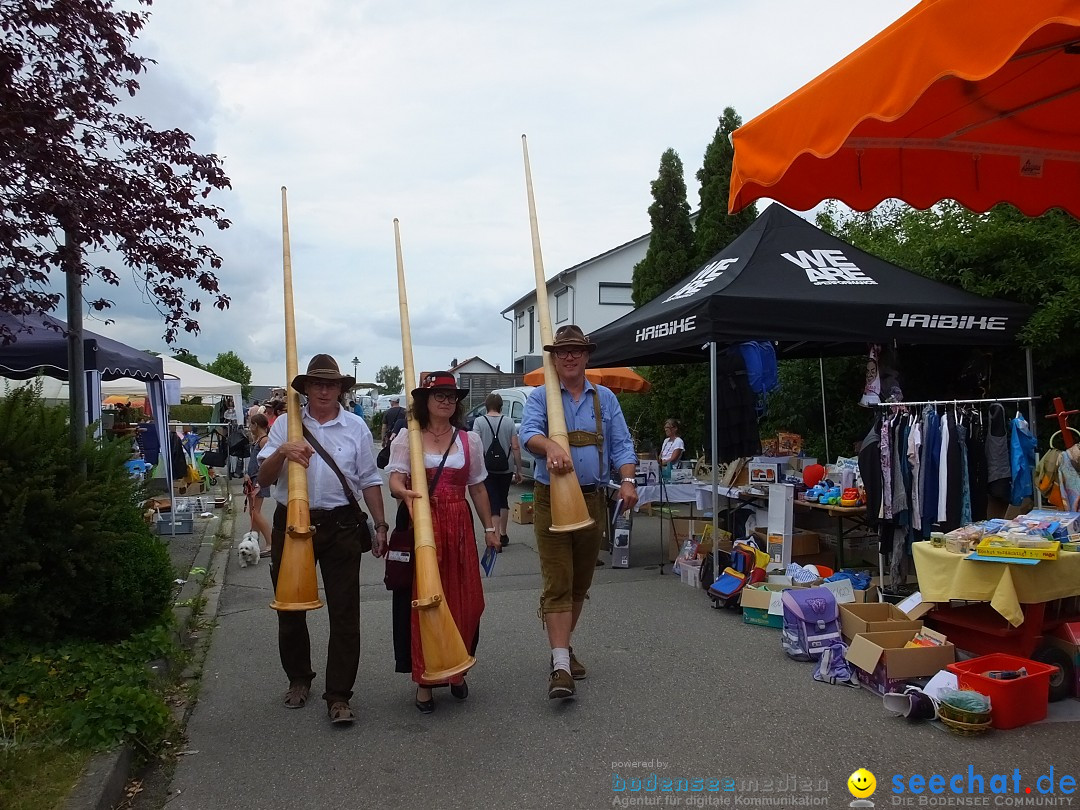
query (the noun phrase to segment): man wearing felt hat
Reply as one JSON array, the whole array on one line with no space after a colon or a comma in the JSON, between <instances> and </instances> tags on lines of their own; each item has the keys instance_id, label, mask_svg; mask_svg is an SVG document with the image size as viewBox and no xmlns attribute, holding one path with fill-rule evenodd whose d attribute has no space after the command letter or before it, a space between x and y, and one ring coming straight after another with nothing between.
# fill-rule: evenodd
<instances>
[{"instance_id":1,"label":"man wearing felt hat","mask_svg":"<svg viewBox=\"0 0 1080 810\"><path fill-rule=\"evenodd\" d=\"M552 699L572 697L576 692L575 681L586 678L586 669L573 654L570 641L584 605L608 522L606 489L613 468L619 472L622 509L631 509L638 502L635 483L636 459L633 442L618 400L609 388L591 383L584 375L589 356L596 347L576 324L561 327L544 350L550 352L559 380L570 449L569 453L548 437L547 398L545 386L539 386L528 396L520 429L521 441L538 460L546 458L546 464L536 464L534 491L534 528L543 581L540 610L551 649L551 663L547 697ZM551 475L576 475L595 525L575 532L551 532L550 487Z\"/></svg>"},{"instance_id":2,"label":"man wearing felt hat","mask_svg":"<svg viewBox=\"0 0 1080 810\"><path fill-rule=\"evenodd\" d=\"M288 419L275 420L260 455L259 485L272 486L277 503L271 536L271 573L275 588L284 545L289 492L286 461L306 468L311 523L317 528L312 539L316 563L320 566L330 623L324 695L330 720L335 723L351 723L355 718L349 703L358 668L360 643L360 565L362 552L370 548L376 556L382 556L387 546L387 531L382 498L382 479L375 465L372 435L364 420L341 406L341 395L352 388L356 379L340 372L336 361L330 355L318 354L311 359L306 372L293 378L290 386L308 399L301 412L305 439L288 441ZM306 703L315 673L311 666L310 641L304 611L278 611L280 658L290 684L284 700L286 708L302 708ZM366 518L358 503L357 494L361 494L375 523L375 535L372 539Z\"/></svg>"}]
</instances>

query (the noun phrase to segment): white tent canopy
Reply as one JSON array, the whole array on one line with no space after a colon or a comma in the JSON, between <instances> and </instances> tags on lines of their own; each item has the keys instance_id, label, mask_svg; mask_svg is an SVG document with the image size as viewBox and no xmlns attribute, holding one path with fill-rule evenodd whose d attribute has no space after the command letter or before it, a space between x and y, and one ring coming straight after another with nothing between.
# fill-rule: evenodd
<instances>
[{"instance_id":1,"label":"white tent canopy","mask_svg":"<svg viewBox=\"0 0 1080 810\"><path fill-rule=\"evenodd\" d=\"M240 383L226 379L199 368L192 366L170 357L162 357L163 369L167 378L175 378L180 380L180 396L231 396L236 407L240 407L242 400ZM139 381L128 377L102 382L101 389L103 397L114 395L141 396L146 395L146 385Z\"/></svg>"},{"instance_id":2,"label":"white tent canopy","mask_svg":"<svg viewBox=\"0 0 1080 810\"><path fill-rule=\"evenodd\" d=\"M180 396L215 396L231 396L235 406L239 409L242 403L240 384L213 374L170 357L161 357L167 389L171 380L180 380ZM101 399L114 395L134 397L147 396L147 387L145 383L133 378L119 378L114 380L100 382ZM44 398L60 400L67 399L67 382L45 377L42 382Z\"/></svg>"}]
</instances>

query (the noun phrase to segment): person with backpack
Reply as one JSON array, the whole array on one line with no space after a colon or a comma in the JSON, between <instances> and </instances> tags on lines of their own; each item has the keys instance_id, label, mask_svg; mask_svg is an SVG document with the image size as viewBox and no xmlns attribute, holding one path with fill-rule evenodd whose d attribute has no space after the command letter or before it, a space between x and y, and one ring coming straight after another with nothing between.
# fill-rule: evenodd
<instances>
[{"instance_id":1,"label":"person with backpack","mask_svg":"<svg viewBox=\"0 0 1080 810\"><path fill-rule=\"evenodd\" d=\"M484 482L487 490L494 525L504 547L510 543L507 533L509 514L508 494L511 483L519 484L522 480L522 462L516 422L502 415L503 399L498 393L489 393L485 399L486 414L477 417L473 424L472 431L478 434L485 449L484 460L488 475Z\"/></svg>"}]
</instances>

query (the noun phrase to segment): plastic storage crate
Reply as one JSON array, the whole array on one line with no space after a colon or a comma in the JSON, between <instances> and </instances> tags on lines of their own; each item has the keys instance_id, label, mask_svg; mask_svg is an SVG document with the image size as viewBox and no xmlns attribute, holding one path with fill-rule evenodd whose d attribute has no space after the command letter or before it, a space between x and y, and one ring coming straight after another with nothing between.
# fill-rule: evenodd
<instances>
[{"instance_id":1,"label":"plastic storage crate","mask_svg":"<svg viewBox=\"0 0 1080 810\"><path fill-rule=\"evenodd\" d=\"M978 692L990 698L992 707L991 725L997 729L1008 729L1020 727L1043 719L1047 716L1050 675L1055 671L1054 667L1038 662L1001 653L995 653L947 665L947 669L957 675L960 689ZM1029 675L1011 680L1001 680L987 677L981 673L996 670L1019 670L1023 666Z\"/></svg>"}]
</instances>

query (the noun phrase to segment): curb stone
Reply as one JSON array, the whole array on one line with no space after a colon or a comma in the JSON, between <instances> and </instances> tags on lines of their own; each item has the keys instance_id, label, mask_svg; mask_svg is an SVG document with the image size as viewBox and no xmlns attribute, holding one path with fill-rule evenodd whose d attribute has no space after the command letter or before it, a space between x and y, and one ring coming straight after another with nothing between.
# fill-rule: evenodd
<instances>
[{"instance_id":1,"label":"curb stone","mask_svg":"<svg viewBox=\"0 0 1080 810\"><path fill-rule=\"evenodd\" d=\"M199 618L212 623L217 614L220 593L228 559L231 552L234 520L231 494L230 503L217 529L212 535L206 534L189 569L202 568L208 573L199 577L188 576L174 602L173 611L179 643L186 648L190 640L190 632L195 616L195 599L204 594L207 600ZM133 751L129 745L93 756L63 805L63 810L110 810L122 801L126 785L132 777ZM210 641L209 634L193 648L191 665L181 676L185 681L199 676ZM172 710L174 719L182 729L195 705L190 700ZM222 534L229 541L222 550L215 552L216 538Z\"/></svg>"}]
</instances>

